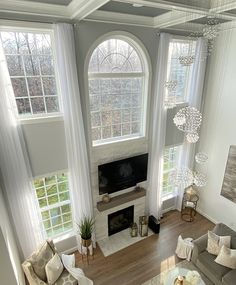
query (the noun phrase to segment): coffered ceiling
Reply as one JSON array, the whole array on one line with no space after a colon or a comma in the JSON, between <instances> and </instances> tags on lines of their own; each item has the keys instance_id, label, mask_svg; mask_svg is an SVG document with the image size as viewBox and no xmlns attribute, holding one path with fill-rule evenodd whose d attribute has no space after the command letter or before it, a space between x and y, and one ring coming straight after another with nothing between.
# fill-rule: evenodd
<instances>
[{"instance_id":1,"label":"coffered ceiling","mask_svg":"<svg viewBox=\"0 0 236 285\"><path fill-rule=\"evenodd\" d=\"M36 20L49 19L53 22L63 20L76 22L81 20L96 21L134 25L165 29L187 29L196 30L201 29L202 25L206 22L208 16L216 16L225 27L230 23L236 23L236 0L146 0L0 0L0 18L7 18L11 19L17 16L18 19L28 19L30 17Z\"/></svg>"}]
</instances>

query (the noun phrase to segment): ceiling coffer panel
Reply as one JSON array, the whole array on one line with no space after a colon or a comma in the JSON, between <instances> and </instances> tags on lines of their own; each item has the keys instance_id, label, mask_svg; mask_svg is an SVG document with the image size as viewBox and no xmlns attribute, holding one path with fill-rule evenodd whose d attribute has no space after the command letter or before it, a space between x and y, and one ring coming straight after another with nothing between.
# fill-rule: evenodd
<instances>
[{"instance_id":1,"label":"ceiling coffer panel","mask_svg":"<svg viewBox=\"0 0 236 285\"><path fill-rule=\"evenodd\" d=\"M114 12L126 14L134 15L151 17L155 17L165 13L169 11L168 10L155 8L143 6L144 7L133 7L133 5L129 3L127 3L111 1L104 5L99 8L99 10L110 12Z\"/></svg>"}]
</instances>

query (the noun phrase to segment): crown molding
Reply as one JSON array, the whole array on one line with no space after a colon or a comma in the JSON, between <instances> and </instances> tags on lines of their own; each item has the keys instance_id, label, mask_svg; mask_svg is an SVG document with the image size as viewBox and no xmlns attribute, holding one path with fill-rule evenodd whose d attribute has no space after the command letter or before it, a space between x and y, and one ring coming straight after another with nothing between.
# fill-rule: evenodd
<instances>
[{"instance_id":1,"label":"crown molding","mask_svg":"<svg viewBox=\"0 0 236 285\"><path fill-rule=\"evenodd\" d=\"M99 8L110 1L111 0L73 0L67 7L71 19L81 20L91 14Z\"/></svg>"},{"instance_id":2,"label":"crown molding","mask_svg":"<svg viewBox=\"0 0 236 285\"><path fill-rule=\"evenodd\" d=\"M172 11L159 16L158 16L154 18L154 27L157 28L167 28L171 26L175 26L181 24L197 19L204 17L202 16L204 15L189 13L177 11Z\"/></svg>"},{"instance_id":3,"label":"crown molding","mask_svg":"<svg viewBox=\"0 0 236 285\"><path fill-rule=\"evenodd\" d=\"M139 4L148 7L157 8L171 11L173 10L180 11L184 12L205 14L209 12L209 10L205 8L199 7L191 7L191 6L179 3L174 3L169 1L165 1L157 0L154 2L155 1L145 0L112 0L116 2L117 2L133 4Z\"/></svg>"},{"instance_id":4,"label":"crown molding","mask_svg":"<svg viewBox=\"0 0 236 285\"><path fill-rule=\"evenodd\" d=\"M107 22L117 24L121 24L132 25L148 27L154 28L154 19L153 17L149 17L133 15L121 13L110 12L97 10L93 13L84 19L87 21L92 21Z\"/></svg>"},{"instance_id":5,"label":"crown molding","mask_svg":"<svg viewBox=\"0 0 236 285\"><path fill-rule=\"evenodd\" d=\"M69 17L67 7L60 5L49 4L30 1L18 0L6 0L8 1L1 0L0 3L0 12L7 13L11 13L29 15L45 16L49 17L64 18L68 19Z\"/></svg>"}]
</instances>

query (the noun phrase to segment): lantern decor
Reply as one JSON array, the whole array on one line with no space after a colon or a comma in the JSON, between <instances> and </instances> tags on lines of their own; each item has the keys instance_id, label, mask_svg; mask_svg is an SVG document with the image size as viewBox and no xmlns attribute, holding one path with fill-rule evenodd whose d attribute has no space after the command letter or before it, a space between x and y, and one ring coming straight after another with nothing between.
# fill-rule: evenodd
<instances>
[{"instance_id":1,"label":"lantern decor","mask_svg":"<svg viewBox=\"0 0 236 285\"><path fill-rule=\"evenodd\" d=\"M148 235L148 221L149 217L147 216L140 216L139 219L139 233L141 237L149 236Z\"/></svg>"},{"instance_id":2,"label":"lantern decor","mask_svg":"<svg viewBox=\"0 0 236 285\"><path fill-rule=\"evenodd\" d=\"M138 233L138 228L137 223L133 223L130 228L130 236L133 237L137 237Z\"/></svg>"}]
</instances>

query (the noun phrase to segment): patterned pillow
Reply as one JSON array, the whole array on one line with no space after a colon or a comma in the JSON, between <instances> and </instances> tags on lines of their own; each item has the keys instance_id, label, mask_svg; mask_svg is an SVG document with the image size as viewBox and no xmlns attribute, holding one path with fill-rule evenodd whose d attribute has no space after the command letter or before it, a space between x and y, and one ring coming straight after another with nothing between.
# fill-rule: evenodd
<instances>
[{"instance_id":1,"label":"patterned pillow","mask_svg":"<svg viewBox=\"0 0 236 285\"><path fill-rule=\"evenodd\" d=\"M48 242L44 242L42 246L37 250L39 251L34 252L30 258L29 257L29 261L32 265L34 271L38 277L42 280L46 282L47 279L46 274L45 267L48 262L54 255L54 253Z\"/></svg>"},{"instance_id":2,"label":"patterned pillow","mask_svg":"<svg viewBox=\"0 0 236 285\"><path fill-rule=\"evenodd\" d=\"M236 269L236 250L230 249L223 245L221 248L220 252L216 259L215 258L215 262L219 264L232 269Z\"/></svg>"},{"instance_id":3,"label":"patterned pillow","mask_svg":"<svg viewBox=\"0 0 236 285\"><path fill-rule=\"evenodd\" d=\"M214 233L210 231L208 231L208 237L207 250L209 253L214 255L218 255L222 246L224 245L229 248L230 247L231 237L232 236L219 236Z\"/></svg>"}]
</instances>

